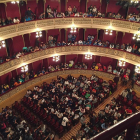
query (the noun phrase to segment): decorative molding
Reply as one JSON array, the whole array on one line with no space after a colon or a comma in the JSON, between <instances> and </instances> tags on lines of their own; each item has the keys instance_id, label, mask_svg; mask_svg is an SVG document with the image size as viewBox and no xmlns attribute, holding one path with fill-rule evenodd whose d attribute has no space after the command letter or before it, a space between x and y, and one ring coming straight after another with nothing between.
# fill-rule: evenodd
<instances>
[{"instance_id":1,"label":"decorative molding","mask_svg":"<svg viewBox=\"0 0 140 140\"><path fill-rule=\"evenodd\" d=\"M138 29L139 27L140 29L140 24L138 23L126 21L120 20L111 19L101 18L56 18L54 19L48 19L32 21L23 23L17 24L12 25L3 27L0 28L0 40L4 40L8 38L14 37L20 35L29 33L37 31L36 30L36 28L39 28L39 30L44 30L57 29L62 28L62 27L66 29L71 27L73 23L77 28L90 28L105 29L109 29L110 25L112 25L112 30L131 33L137 33Z\"/></svg>"},{"instance_id":2,"label":"decorative molding","mask_svg":"<svg viewBox=\"0 0 140 140\"><path fill-rule=\"evenodd\" d=\"M140 56L134 54L119 50L115 49L111 49L103 47L93 46L61 46L63 47L58 47L50 48L45 50L34 52L36 53L31 53L23 56L18 59L14 59L8 62L6 62L0 65L0 76L12 71L26 64L29 64L39 60L51 57L55 55L55 54L60 55L80 54L85 54L90 52L93 55L95 55L109 57L115 59L122 60L135 65L139 65L140 63Z\"/></svg>"},{"instance_id":3,"label":"decorative molding","mask_svg":"<svg viewBox=\"0 0 140 140\"><path fill-rule=\"evenodd\" d=\"M140 93L140 85L137 85L135 82L134 86L134 90L139 93Z\"/></svg>"},{"instance_id":4,"label":"decorative molding","mask_svg":"<svg viewBox=\"0 0 140 140\"><path fill-rule=\"evenodd\" d=\"M47 81L48 78L52 78L57 76L60 75L67 75L71 74L71 75L75 74L80 75L96 75L100 77L113 80L115 76L116 75L104 72L96 71L88 70L72 69L73 70L58 71L50 73L47 74L33 79L28 81L17 87L11 90L7 93L1 96L0 97L0 103L4 101L15 94L25 89L29 89L27 88L30 87L32 85L39 83L40 81L44 82L42 81Z\"/></svg>"}]
</instances>

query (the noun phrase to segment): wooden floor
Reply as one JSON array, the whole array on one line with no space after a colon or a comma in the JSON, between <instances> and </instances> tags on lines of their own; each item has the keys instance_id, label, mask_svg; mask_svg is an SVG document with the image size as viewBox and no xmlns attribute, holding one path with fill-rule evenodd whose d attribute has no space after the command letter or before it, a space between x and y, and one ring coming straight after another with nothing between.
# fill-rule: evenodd
<instances>
[{"instance_id":1,"label":"wooden floor","mask_svg":"<svg viewBox=\"0 0 140 140\"><path fill-rule=\"evenodd\" d=\"M106 104L110 103L110 102L114 96L115 99L118 95L119 94L125 89L129 87L129 86L123 86L123 87L120 85L119 84L117 90L102 103L96 108L95 109L94 111L97 113L101 110L104 109L105 105L106 107ZM73 136L77 136L76 135L78 131L81 127L81 125L79 122L76 126L72 127L73 128L60 139L63 140L71 140L69 139ZM86 120L87 123L89 121L89 117L87 117ZM57 139L58 138L54 139L57 140ZM129 85L129 83L127 84Z\"/></svg>"}]
</instances>

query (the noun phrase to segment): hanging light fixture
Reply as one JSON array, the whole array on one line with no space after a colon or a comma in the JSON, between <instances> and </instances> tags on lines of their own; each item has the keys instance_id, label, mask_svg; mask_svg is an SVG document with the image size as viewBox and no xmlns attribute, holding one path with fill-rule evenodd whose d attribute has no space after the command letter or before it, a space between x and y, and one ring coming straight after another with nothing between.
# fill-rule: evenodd
<instances>
[{"instance_id":1,"label":"hanging light fixture","mask_svg":"<svg viewBox=\"0 0 140 140\"><path fill-rule=\"evenodd\" d=\"M25 65L21 67L21 72L27 72L28 70L28 65Z\"/></svg>"},{"instance_id":2,"label":"hanging light fixture","mask_svg":"<svg viewBox=\"0 0 140 140\"><path fill-rule=\"evenodd\" d=\"M140 66L135 66L135 72L139 74L140 72Z\"/></svg>"},{"instance_id":3,"label":"hanging light fixture","mask_svg":"<svg viewBox=\"0 0 140 140\"><path fill-rule=\"evenodd\" d=\"M60 56L53 56L53 61L58 62L60 60Z\"/></svg>"},{"instance_id":4,"label":"hanging light fixture","mask_svg":"<svg viewBox=\"0 0 140 140\"><path fill-rule=\"evenodd\" d=\"M139 0L131 0L131 3L139 3Z\"/></svg>"},{"instance_id":5,"label":"hanging light fixture","mask_svg":"<svg viewBox=\"0 0 140 140\"><path fill-rule=\"evenodd\" d=\"M10 3L15 4L17 4L15 3L19 4L19 1L13 1Z\"/></svg>"},{"instance_id":6,"label":"hanging light fixture","mask_svg":"<svg viewBox=\"0 0 140 140\"><path fill-rule=\"evenodd\" d=\"M3 47L7 46L6 45L4 40L3 40L1 41L0 42L0 49Z\"/></svg>"},{"instance_id":7,"label":"hanging light fixture","mask_svg":"<svg viewBox=\"0 0 140 140\"><path fill-rule=\"evenodd\" d=\"M109 29L106 29L105 32L106 35L113 35L113 30Z\"/></svg>"},{"instance_id":8,"label":"hanging light fixture","mask_svg":"<svg viewBox=\"0 0 140 140\"><path fill-rule=\"evenodd\" d=\"M75 27L71 27L70 33L76 33L77 32L77 28Z\"/></svg>"},{"instance_id":9,"label":"hanging light fixture","mask_svg":"<svg viewBox=\"0 0 140 140\"><path fill-rule=\"evenodd\" d=\"M86 54L85 57L85 59L89 59L87 60L92 59L92 54Z\"/></svg>"},{"instance_id":10,"label":"hanging light fixture","mask_svg":"<svg viewBox=\"0 0 140 140\"><path fill-rule=\"evenodd\" d=\"M118 64L120 67L124 67L126 64L126 62L122 60L120 60L119 59Z\"/></svg>"},{"instance_id":11,"label":"hanging light fixture","mask_svg":"<svg viewBox=\"0 0 140 140\"><path fill-rule=\"evenodd\" d=\"M132 38L134 40L135 40L139 41L140 39L140 35L138 34L134 34Z\"/></svg>"},{"instance_id":12,"label":"hanging light fixture","mask_svg":"<svg viewBox=\"0 0 140 140\"><path fill-rule=\"evenodd\" d=\"M42 37L42 31L37 31L36 34L36 38Z\"/></svg>"}]
</instances>

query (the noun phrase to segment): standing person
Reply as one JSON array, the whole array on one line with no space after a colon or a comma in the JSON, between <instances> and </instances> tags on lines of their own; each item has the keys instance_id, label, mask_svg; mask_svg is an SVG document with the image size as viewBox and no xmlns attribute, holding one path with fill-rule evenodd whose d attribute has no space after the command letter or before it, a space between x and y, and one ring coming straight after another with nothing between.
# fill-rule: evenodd
<instances>
[{"instance_id":1,"label":"standing person","mask_svg":"<svg viewBox=\"0 0 140 140\"><path fill-rule=\"evenodd\" d=\"M32 20L34 18L32 17L36 15L32 12L30 7L28 7L28 9L25 14L27 20L27 18L30 18Z\"/></svg>"},{"instance_id":2,"label":"standing person","mask_svg":"<svg viewBox=\"0 0 140 140\"><path fill-rule=\"evenodd\" d=\"M51 9L50 5L48 5L46 11L46 19L48 17L48 13L52 13L52 9Z\"/></svg>"}]
</instances>

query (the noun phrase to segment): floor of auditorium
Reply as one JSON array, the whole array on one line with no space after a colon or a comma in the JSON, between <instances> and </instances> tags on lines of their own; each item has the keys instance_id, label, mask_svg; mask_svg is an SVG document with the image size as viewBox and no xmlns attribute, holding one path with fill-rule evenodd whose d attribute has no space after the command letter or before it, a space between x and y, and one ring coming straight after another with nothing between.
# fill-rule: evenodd
<instances>
[{"instance_id":1,"label":"floor of auditorium","mask_svg":"<svg viewBox=\"0 0 140 140\"><path fill-rule=\"evenodd\" d=\"M94 111L97 113L101 110L104 109L105 105L106 107L106 104L110 103L110 102L113 97L116 98L118 95L119 94L125 89L129 87L130 87L130 83L129 82L127 86L121 86L119 83L117 90L110 96L105 100L103 100L105 101L96 108L95 109ZM76 126L72 127L72 129L65 134L60 139L56 136L55 135L55 140L69 140L72 136L76 136L77 133L81 126L81 125L79 122ZM89 121L89 117L87 115L86 122L88 122Z\"/></svg>"}]
</instances>

